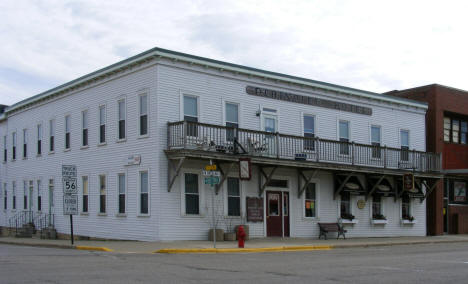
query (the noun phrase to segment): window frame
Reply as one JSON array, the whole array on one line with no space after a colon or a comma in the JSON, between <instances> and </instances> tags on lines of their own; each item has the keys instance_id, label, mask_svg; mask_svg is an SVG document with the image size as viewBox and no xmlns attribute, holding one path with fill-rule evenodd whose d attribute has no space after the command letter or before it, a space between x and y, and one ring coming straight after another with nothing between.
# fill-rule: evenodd
<instances>
[{"instance_id":1,"label":"window frame","mask_svg":"<svg viewBox=\"0 0 468 284\"><path fill-rule=\"evenodd\" d=\"M339 151L338 155L345 156L349 156L353 153L351 153L350 144L352 140L351 139L351 121L346 119L341 119L340 117L337 122L337 142L341 142L339 146ZM341 135L341 129L340 124L343 122L347 123L348 134L348 138L342 138ZM347 141L342 141L342 139L347 139Z\"/></svg>"},{"instance_id":2,"label":"window frame","mask_svg":"<svg viewBox=\"0 0 468 284\"><path fill-rule=\"evenodd\" d=\"M117 141L120 142L125 141L127 138L127 101L125 97L121 97L121 98L117 100ZM124 114L123 115L123 119L121 119L121 113L120 104L123 103L123 110ZM121 131L121 122L123 122L123 133ZM122 133L123 135L121 138Z\"/></svg>"},{"instance_id":3,"label":"window frame","mask_svg":"<svg viewBox=\"0 0 468 284\"><path fill-rule=\"evenodd\" d=\"M23 183L23 209L26 211L28 208L28 189L30 186L30 185L27 180L24 180Z\"/></svg>"},{"instance_id":4,"label":"window frame","mask_svg":"<svg viewBox=\"0 0 468 284\"><path fill-rule=\"evenodd\" d=\"M308 113L303 112L302 114L301 112L301 118L302 136L306 138L313 138L315 139L317 136L317 116L316 114ZM314 128L312 133L310 132L306 132L305 123L305 117L309 117L313 118L314 124ZM316 145L315 140L310 141L312 142L312 146L306 145L306 140L304 140L303 149L308 152L315 152L316 150ZM306 133L313 136L307 137Z\"/></svg>"},{"instance_id":5,"label":"window frame","mask_svg":"<svg viewBox=\"0 0 468 284\"><path fill-rule=\"evenodd\" d=\"M117 216L126 216L127 210L128 209L127 206L127 176L125 172L121 172L117 174ZM124 182L123 184L124 188L124 192L123 195L120 191L120 187L121 183L120 178L122 175L124 178ZM121 205L120 200L122 194L124 199L123 202L123 212L121 212Z\"/></svg>"},{"instance_id":6,"label":"window frame","mask_svg":"<svg viewBox=\"0 0 468 284\"><path fill-rule=\"evenodd\" d=\"M410 217L411 215L414 219L413 221L407 220L409 219L404 219L403 212L403 203L404 205L403 199L404 195L400 198L399 211L400 219L403 223L406 221L409 223L416 223L416 218L414 215L414 205L413 198L412 198L408 196L408 203L409 207L408 212Z\"/></svg>"},{"instance_id":7,"label":"window frame","mask_svg":"<svg viewBox=\"0 0 468 284\"><path fill-rule=\"evenodd\" d=\"M242 180L237 176L233 175L229 175L226 180L224 186L223 184L224 190L223 198L224 200L224 217L226 218L241 219L244 214L243 201L242 203L243 197L242 184ZM239 199L239 215L229 215L229 196L230 198L228 184L228 179L232 179L233 178L238 180L239 192L239 196L231 196L234 197L238 197ZM199 195L200 197L200 192Z\"/></svg>"},{"instance_id":8,"label":"window frame","mask_svg":"<svg viewBox=\"0 0 468 284\"><path fill-rule=\"evenodd\" d=\"M98 175L98 184L99 206L98 215L101 216L106 216L107 214L108 203L107 201L108 191L108 176L106 173L102 173ZM104 184L105 182L104 189L104 193L106 194L102 194L102 177L104 177ZM102 205L103 205L102 201L104 201L104 209ZM104 196L104 200L103 200L102 200L102 196ZM89 184L88 187L89 189Z\"/></svg>"},{"instance_id":9,"label":"window frame","mask_svg":"<svg viewBox=\"0 0 468 284\"><path fill-rule=\"evenodd\" d=\"M444 114L443 121L443 142L446 143L450 143L464 145L468 145L468 119L466 116L456 115L450 115ZM455 121L458 121L457 125L458 127L458 137L457 141L455 141L454 136L454 131L455 133L454 127ZM446 119L448 119L449 124L449 128L446 128ZM446 139L445 132L448 131L448 140ZM464 123L466 127L465 131L463 131L463 125Z\"/></svg>"},{"instance_id":10,"label":"window frame","mask_svg":"<svg viewBox=\"0 0 468 284\"><path fill-rule=\"evenodd\" d=\"M8 196L7 183L5 182L3 183L3 187L2 189L4 193L3 199L4 199L3 209L5 212L8 208Z\"/></svg>"},{"instance_id":11,"label":"window frame","mask_svg":"<svg viewBox=\"0 0 468 284\"><path fill-rule=\"evenodd\" d=\"M27 144L28 138L28 133L27 128L24 128L23 131L23 159L27 159L28 155L27 146L28 142Z\"/></svg>"},{"instance_id":12,"label":"window frame","mask_svg":"<svg viewBox=\"0 0 468 284\"><path fill-rule=\"evenodd\" d=\"M17 152L16 154L17 142L17 133L18 132L14 131L12 133L12 161L15 161L17 157L16 156Z\"/></svg>"},{"instance_id":13,"label":"window frame","mask_svg":"<svg viewBox=\"0 0 468 284\"><path fill-rule=\"evenodd\" d=\"M12 211L16 211L16 181L12 181Z\"/></svg>"},{"instance_id":14,"label":"window frame","mask_svg":"<svg viewBox=\"0 0 468 284\"><path fill-rule=\"evenodd\" d=\"M64 150L67 151L71 149L71 124L72 124L71 120L71 116L70 114L66 114L64 117Z\"/></svg>"},{"instance_id":15,"label":"window frame","mask_svg":"<svg viewBox=\"0 0 468 284\"><path fill-rule=\"evenodd\" d=\"M37 156L41 156L42 154L42 144L43 130L42 125L43 124L39 123L36 128L37 140Z\"/></svg>"},{"instance_id":16,"label":"window frame","mask_svg":"<svg viewBox=\"0 0 468 284\"><path fill-rule=\"evenodd\" d=\"M105 145L107 142L107 125L106 127L107 121L107 111L106 104L100 104L98 107L98 145ZM103 116L101 113L102 109L104 112Z\"/></svg>"},{"instance_id":17,"label":"window frame","mask_svg":"<svg viewBox=\"0 0 468 284\"><path fill-rule=\"evenodd\" d=\"M81 147L82 149L90 147L89 146L89 109L85 109L81 111ZM89 179L88 182L89 184Z\"/></svg>"},{"instance_id":18,"label":"window frame","mask_svg":"<svg viewBox=\"0 0 468 284\"><path fill-rule=\"evenodd\" d=\"M223 125L227 127L231 127L235 130L227 129L226 130L226 141L231 142L233 141L235 137L236 129L240 128L240 117L241 119L240 111L241 107L240 103L236 102L223 100L222 102L223 104ZM228 122L227 115L227 105L235 105L237 108L237 122L229 121Z\"/></svg>"},{"instance_id":19,"label":"window frame","mask_svg":"<svg viewBox=\"0 0 468 284\"><path fill-rule=\"evenodd\" d=\"M42 212L42 200L41 187L41 183L42 185L41 179L37 179L36 181L37 191L37 210L38 212Z\"/></svg>"},{"instance_id":20,"label":"window frame","mask_svg":"<svg viewBox=\"0 0 468 284\"><path fill-rule=\"evenodd\" d=\"M410 130L405 128L400 128L399 131L399 136L400 154L400 161L407 162L409 162L410 158L409 155L411 142L410 135ZM406 146L403 145L402 140L402 134L403 132L407 132L408 134L408 145Z\"/></svg>"},{"instance_id":21,"label":"window frame","mask_svg":"<svg viewBox=\"0 0 468 284\"><path fill-rule=\"evenodd\" d=\"M204 207L205 201L204 203L204 198L205 194L204 191L204 187L202 183L202 175L200 170L194 169L186 169L180 172L182 172L179 179L180 183L181 205L181 216L183 217L194 218L203 218L205 214ZM199 197L198 202L199 210L199 214L187 214L186 211L185 187L185 186L185 174L194 174L198 175L198 187L199 191L198 193Z\"/></svg>"},{"instance_id":22,"label":"window frame","mask_svg":"<svg viewBox=\"0 0 468 284\"><path fill-rule=\"evenodd\" d=\"M149 109L150 101L148 93L145 92L138 95L138 115L139 113L138 120L138 137L140 138L144 138L149 136L149 127L150 123L149 114ZM141 97L146 97L146 111L143 115L142 110ZM142 120L145 116L146 118L146 133L142 134Z\"/></svg>"},{"instance_id":23,"label":"window frame","mask_svg":"<svg viewBox=\"0 0 468 284\"><path fill-rule=\"evenodd\" d=\"M378 160L382 159L382 148L381 150L382 144L382 126L380 125L375 124L371 124L369 128L369 134L370 138L369 142L372 147L371 154L371 158L374 159ZM379 132L379 141L375 142L373 138L373 130L374 128L378 128Z\"/></svg>"},{"instance_id":24,"label":"window frame","mask_svg":"<svg viewBox=\"0 0 468 284\"><path fill-rule=\"evenodd\" d=\"M6 163L8 159L8 155L7 146L8 148L7 142L8 138L7 135L5 135L3 136L4 140L3 142L4 148L3 155L4 155L3 159L3 163Z\"/></svg>"},{"instance_id":25,"label":"window frame","mask_svg":"<svg viewBox=\"0 0 468 284\"><path fill-rule=\"evenodd\" d=\"M150 216L151 212L151 198L151 189L150 184L151 186L150 177L150 173L149 169L142 169L138 171L138 188L137 207L137 211L138 209L137 216L140 217L146 217ZM141 198L143 193L141 189L142 189L142 185L141 178L142 173L146 173L147 175L147 194L147 213L142 213L141 202Z\"/></svg>"},{"instance_id":26,"label":"window frame","mask_svg":"<svg viewBox=\"0 0 468 284\"><path fill-rule=\"evenodd\" d=\"M90 202L89 198L90 180L89 175L82 175L81 178L81 201L80 214L83 215L89 214L89 206ZM87 194L85 194L85 190L84 181L86 178L87 188ZM86 211L84 210L85 208L85 203L86 205ZM86 198L86 204L85 201L85 196Z\"/></svg>"},{"instance_id":27,"label":"window frame","mask_svg":"<svg viewBox=\"0 0 468 284\"><path fill-rule=\"evenodd\" d=\"M55 119L50 119L49 122L49 154L51 154L55 152L55 130L56 126L55 123Z\"/></svg>"},{"instance_id":28,"label":"window frame","mask_svg":"<svg viewBox=\"0 0 468 284\"><path fill-rule=\"evenodd\" d=\"M315 184L315 216L310 217L306 216L306 201L308 200L306 197L306 193L307 187L304 191L302 195L301 201L301 205L302 217L306 220L319 220L320 218L320 180L315 178L311 179L309 182Z\"/></svg>"}]
</instances>

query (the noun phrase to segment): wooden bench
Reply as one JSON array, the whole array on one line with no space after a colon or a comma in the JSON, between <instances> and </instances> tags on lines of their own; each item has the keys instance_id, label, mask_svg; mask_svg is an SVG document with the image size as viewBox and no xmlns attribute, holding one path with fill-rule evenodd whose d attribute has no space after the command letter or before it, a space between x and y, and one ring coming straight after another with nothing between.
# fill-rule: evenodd
<instances>
[{"instance_id":1,"label":"wooden bench","mask_svg":"<svg viewBox=\"0 0 468 284\"><path fill-rule=\"evenodd\" d=\"M336 232L338 233L337 238L338 239L340 235L343 235L343 238L346 239L345 237L345 233L348 231L346 229L345 231L341 225L337 223L318 223L320 230L319 240L322 237L320 236L324 236L325 239L327 239L327 233L332 232Z\"/></svg>"}]
</instances>

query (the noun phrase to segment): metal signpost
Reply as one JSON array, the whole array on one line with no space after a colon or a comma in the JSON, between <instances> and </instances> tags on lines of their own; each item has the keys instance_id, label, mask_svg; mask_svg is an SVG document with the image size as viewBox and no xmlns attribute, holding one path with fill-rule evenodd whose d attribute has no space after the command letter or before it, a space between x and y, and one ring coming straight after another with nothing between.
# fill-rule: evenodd
<instances>
[{"instance_id":1,"label":"metal signpost","mask_svg":"<svg viewBox=\"0 0 468 284\"><path fill-rule=\"evenodd\" d=\"M212 194L212 209L213 231L213 236L214 248L216 248L216 228L215 211L214 194L215 196L214 186L215 184L219 184L220 183L220 179L221 173L218 171L216 171L216 165L212 165L212 160L210 160L210 165L205 166L205 170L203 172L204 177L205 175L204 182L206 184L210 184L213 191Z\"/></svg>"},{"instance_id":2,"label":"metal signpost","mask_svg":"<svg viewBox=\"0 0 468 284\"><path fill-rule=\"evenodd\" d=\"M78 215L78 197L77 174L76 165L62 165L62 170L63 192L63 215L70 215L71 244L74 245L73 226L73 215Z\"/></svg>"}]
</instances>

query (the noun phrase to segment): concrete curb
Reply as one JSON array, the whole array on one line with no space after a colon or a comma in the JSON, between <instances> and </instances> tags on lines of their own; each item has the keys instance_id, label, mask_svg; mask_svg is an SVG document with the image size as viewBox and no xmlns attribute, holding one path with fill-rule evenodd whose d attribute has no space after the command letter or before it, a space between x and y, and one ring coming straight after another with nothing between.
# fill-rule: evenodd
<instances>
[{"instance_id":1,"label":"concrete curb","mask_svg":"<svg viewBox=\"0 0 468 284\"><path fill-rule=\"evenodd\" d=\"M27 246L38 247L55 248L74 249L75 247L71 245L54 244L38 243L23 243L7 241L0 240L0 244L7 244L12 245Z\"/></svg>"},{"instance_id":2,"label":"concrete curb","mask_svg":"<svg viewBox=\"0 0 468 284\"><path fill-rule=\"evenodd\" d=\"M187 253L248 253L271 252L276 252L299 251L327 250L333 249L333 246L283 246L279 247L254 248L205 248L185 249L169 248L157 250L152 253L166 253L170 254Z\"/></svg>"},{"instance_id":3,"label":"concrete curb","mask_svg":"<svg viewBox=\"0 0 468 284\"><path fill-rule=\"evenodd\" d=\"M102 247L88 246L76 246L75 248L78 250L85 250L94 251L98 251L113 252L114 250L106 247Z\"/></svg>"}]
</instances>

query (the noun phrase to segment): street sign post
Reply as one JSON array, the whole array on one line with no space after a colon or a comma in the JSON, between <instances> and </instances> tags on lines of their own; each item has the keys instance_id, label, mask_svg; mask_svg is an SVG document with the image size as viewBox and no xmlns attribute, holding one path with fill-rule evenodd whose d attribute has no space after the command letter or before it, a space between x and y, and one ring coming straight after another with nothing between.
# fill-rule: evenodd
<instances>
[{"instance_id":1,"label":"street sign post","mask_svg":"<svg viewBox=\"0 0 468 284\"><path fill-rule=\"evenodd\" d=\"M214 165L213 164L211 159L210 161L210 165L206 165L204 170L203 171L203 175L205 176L204 181L205 184L210 185L213 190L212 197L212 210L213 232L213 236L214 248L216 248L216 225L214 203L214 185L220 183L220 179L221 173L220 171L216 171L218 166Z\"/></svg>"},{"instance_id":2,"label":"street sign post","mask_svg":"<svg viewBox=\"0 0 468 284\"><path fill-rule=\"evenodd\" d=\"M77 174L77 170L75 165L62 165L62 170L63 192L63 214L71 216L70 217L71 244L74 245L73 226L73 215L78 215L78 197Z\"/></svg>"}]
</instances>

